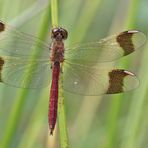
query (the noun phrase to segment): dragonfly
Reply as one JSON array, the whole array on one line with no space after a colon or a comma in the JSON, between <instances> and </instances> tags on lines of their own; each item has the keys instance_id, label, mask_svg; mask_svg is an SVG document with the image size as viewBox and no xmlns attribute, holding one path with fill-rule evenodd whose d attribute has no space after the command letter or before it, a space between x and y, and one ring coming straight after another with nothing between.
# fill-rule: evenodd
<instances>
[{"instance_id":1,"label":"dragonfly","mask_svg":"<svg viewBox=\"0 0 148 148\"><path fill-rule=\"evenodd\" d=\"M14 87L23 88L40 88L51 85L50 88L50 99L49 103L48 120L50 132L51 136L54 130L57 118L57 114L59 91L59 80L61 75L62 77L63 90L80 95L95 96L106 94L113 94L125 92L134 89L139 85L139 81L135 74L129 71L122 69L113 68L107 63L128 55L132 53L138 49L143 46L146 40L146 36L142 32L135 30L130 30L119 33L94 42L81 43L77 43L72 46L67 48L64 45L64 41L68 38L68 33L66 29L59 27L52 28L51 33L51 44L49 44L36 37L19 31L13 27L10 26L1 21L0 22L0 82L7 84Z\"/></svg>"}]
</instances>

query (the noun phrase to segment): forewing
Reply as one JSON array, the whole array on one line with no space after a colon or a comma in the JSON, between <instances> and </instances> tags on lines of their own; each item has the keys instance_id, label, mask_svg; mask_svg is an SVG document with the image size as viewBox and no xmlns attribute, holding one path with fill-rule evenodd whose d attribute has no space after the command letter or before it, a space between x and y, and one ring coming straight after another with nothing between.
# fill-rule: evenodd
<instances>
[{"instance_id":1,"label":"forewing","mask_svg":"<svg viewBox=\"0 0 148 148\"><path fill-rule=\"evenodd\" d=\"M26 88L40 88L48 85L50 81L50 65L48 61L44 60L23 59L22 57L18 57L2 56L4 57L0 57L0 81L6 84L8 84L15 87Z\"/></svg>"},{"instance_id":2,"label":"forewing","mask_svg":"<svg viewBox=\"0 0 148 148\"><path fill-rule=\"evenodd\" d=\"M79 44L72 46L74 47L68 48L65 52L65 61L71 62L72 63L76 63L86 65L95 65L99 63L100 62L105 62L112 61L119 58L123 56L125 56L133 52L138 49L145 43L146 39L145 35L141 32L134 30L130 30L132 31L126 31L119 34L117 34L101 40L97 42L92 42L84 44Z\"/></svg>"},{"instance_id":3,"label":"forewing","mask_svg":"<svg viewBox=\"0 0 148 148\"><path fill-rule=\"evenodd\" d=\"M0 53L1 55L10 56L18 57L20 56L27 57L27 58L32 56L32 54L39 52L40 52L40 59L46 59L48 58L50 53L49 52L49 45L47 44L43 41L31 35L24 33L23 33L8 25L3 23L4 22L0 22Z\"/></svg>"},{"instance_id":4,"label":"forewing","mask_svg":"<svg viewBox=\"0 0 148 148\"><path fill-rule=\"evenodd\" d=\"M63 85L65 90L73 93L90 96L91 95L95 96L103 94L112 94L124 92L134 89L138 86L139 82L139 81L133 73L120 69L112 69L106 65L105 64L101 64L97 67L93 67L81 65L78 65L70 63L66 64L64 63L63 81Z\"/></svg>"},{"instance_id":5,"label":"forewing","mask_svg":"<svg viewBox=\"0 0 148 148\"><path fill-rule=\"evenodd\" d=\"M49 45L44 42L41 40L31 35L18 31L14 28L1 22L0 23L0 81L6 84L8 84L12 86L23 88L38 88L46 86L49 84L50 77L50 73L49 54L50 54Z\"/></svg>"}]
</instances>

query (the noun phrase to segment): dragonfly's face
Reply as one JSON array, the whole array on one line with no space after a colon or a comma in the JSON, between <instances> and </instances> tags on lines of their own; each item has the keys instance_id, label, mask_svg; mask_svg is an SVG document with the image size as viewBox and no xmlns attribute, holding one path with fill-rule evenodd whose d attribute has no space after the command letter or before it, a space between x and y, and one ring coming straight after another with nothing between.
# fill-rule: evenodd
<instances>
[{"instance_id":1,"label":"dragonfly's face","mask_svg":"<svg viewBox=\"0 0 148 148\"><path fill-rule=\"evenodd\" d=\"M61 41L67 39L68 35L68 32L64 29L60 27L56 28L53 28L51 34L52 39L54 39L58 41Z\"/></svg>"}]
</instances>

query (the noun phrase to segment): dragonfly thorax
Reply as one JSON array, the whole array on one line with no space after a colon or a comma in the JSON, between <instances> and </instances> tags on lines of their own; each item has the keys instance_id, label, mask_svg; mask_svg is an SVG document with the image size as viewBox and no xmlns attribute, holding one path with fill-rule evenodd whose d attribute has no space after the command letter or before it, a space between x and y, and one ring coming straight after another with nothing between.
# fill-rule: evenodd
<instances>
[{"instance_id":1,"label":"dragonfly thorax","mask_svg":"<svg viewBox=\"0 0 148 148\"><path fill-rule=\"evenodd\" d=\"M53 62L63 62L64 60L64 42L62 41L53 40L52 45L51 43L51 47L50 60Z\"/></svg>"}]
</instances>

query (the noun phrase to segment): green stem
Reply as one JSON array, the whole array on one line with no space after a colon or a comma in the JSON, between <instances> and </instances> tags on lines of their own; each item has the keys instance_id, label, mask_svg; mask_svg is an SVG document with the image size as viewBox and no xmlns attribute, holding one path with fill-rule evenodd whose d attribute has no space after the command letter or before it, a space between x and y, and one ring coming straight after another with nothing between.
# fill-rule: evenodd
<instances>
[{"instance_id":1,"label":"green stem","mask_svg":"<svg viewBox=\"0 0 148 148\"><path fill-rule=\"evenodd\" d=\"M148 53L146 49L145 51L142 58L141 65L140 73L139 75L141 76L142 80L145 80L143 84L140 85L140 86L133 95L132 98L132 99L129 112L127 118L126 123L125 121L125 126L123 134L123 140L122 138L121 148L130 148L141 147L137 145L139 138L139 132L138 134L139 126L141 121L142 111L145 104L145 95L147 92L147 79L145 62L147 59L147 57ZM127 22L127 28L132 28L132 30L135 26L136 18L138 12L138 8L139 6L140 0L131 0L131 4L129 10ZM142 72L145 71L144 73Z\"/></svg>"},{"instance_id":2,"label":"green stem","mask_svg":"<svg viewBox=\"0 0 148 148\"><path fill-rule=\"evenodd\" d=\"M51 0L51 15L52 23L52 27L57 27L58 25L58 11L57 4L58 6L57 0Z\"/></svg>"},{"instance_id":3,"label":"green stem","mask_svg":"<svg viewBox=\"0 0 148 148\"><path fill-rule=\"evenodd\" d=\"M23 106L25 103L25 101L29 92L28 89L21 89L19 90L17 95L15 104L14 104L10 113L9 118L7 124L7 128L5 133L3 137L3 141L2 142L1 147L5 148L10 147L13 136L15 133L19 124L19 122L18 122L20 119L22 114ZM42 27L40 32L39 34L39 38L44 40L45 37L46 39L48 27L44 25L44 27ZM50 15L46 15L46 24L47 26L49 24L48 20L49 22ZM25 71L27 73L31 71L36 67L32 66L30 68ZM36 52L36 56L37 56L41 55L42 50L41 50ZM27 80L32 78L34 76L30 75L30 78L26 77L25 81L27 81Z\"/></svg>"},{"instance_id":4,"label":"green stem","mask_svg":"<svg viewBox=\"0 0 148 148\"><path fill-rule=\"evenodd\" d=\"M37 136L40 132L42 127L38 126L42 124L45 118L47 118L47 109L44 109L47 103L46 101L48 101L42 98L45 98L45 94L47 94L47 90L46 93L43 89L41 96L42 97L37 98L36 102L34 106L34 111L30 115L31 119L28 125L25 130L24 134L22 136L19 146L19 148L32 147L33 147L37 138ZM40 27L41 29L39 33L39 37L43 40L45 39L47 35L50 22L51 18L51 16L50 11L51 13L50 4L47 9L47 11L44 16ZM37 122L34 122L35 121Z\"/></svg>"},{"instance_id":5,"label":"green stem","mask_svg":"<svg viewBox=\"0 0 148 148\"><path fill-rule=\"evenodd\" d=\"M67 132L66 117L65 113L64 98L63 83L63 75L61 74L59 82L59 93L58 108L58 120L60 135L60 140L61 148L66 148L70 147L68 145L68 136ZM58 25L58 11L57 7L58 5L57 0L51 0L51 11L52 23L52 27L57 27Z\"/></svg>"},{"instance_id":6,"label":"green stem","mask_svg":"<svg viewBox=\"0 0 148 148\"><path fill-rule=\"evenodd\" d=\"M137 0L131 0L129 9L128 13L127 22L126 20L125 28L129 28L134 29L135 25L135 22L138 11L139 3L141 1Z\"/></svg>"},{"instance_id":7,"label":"green stem","mask_svg":"<svg viewBox=\"0 0 148 148\"><path fill-rule=\"evenodd\" d=\"M7 128L5 133L3 139L1 146L2 147L6 148L9 147L10 147L11 143L11 139L13 136L17 128L18 122L21 116L21 113L23 112L21 112L23 104L24 104L26 95L27 95L28 90L26 89L25 89L21 91L20 92L14 105L13 106L12 110L11 110L7 124Z\"/></svg>"},{"instance_id":8,"label":"green stem","mask_svg":"<svg viewBox=\"0 0 148 148\"><path fill-rule=\"evenodd\" d=\"M88 29L89 28L91 24L93 19L94 19L96 13L99 8L100 4L101 4L101 0L93 0L93 2L89 0L86 0L84 4L83 8L80 14L79 13L79 18L78 18L74 29L72 33L71 33L72 35L71 42L74 38L75 41L80 41L78 42L82 41L86 34ZM79 35L77 34L79 31ZM89 12L88 10L89 7ZM86 25L81 25L84 24ZM81 26L81 30L80 28Z\"/></svg>"},{"instance_id":9,"label":"green stem","mask_svg":"<svg viewBox=\"0 0 148 148\"><path fill-rule=\"evenodd\" d=\"M64 98L63 84L63 80L62 78L63 76L61 75L59 83L59 99L58 103L59 101L58 106L58 120L59 124L60 138L61 148L66 148L70 147L68 145L68 134L67 130L66 117L65 111Z\"/></svg>"},{"instance_id":10,"label":"green stem","mask_svg":"<svg viewBox=\"0 0 148 148\"><path fill-rule=\"evenodd\" d=\"M108 131L107 132L107 141L105 147L106 148L112 148L116 147L116 142L118 138L117 135L119 120L119 115L121 111L121 104L124 104L124 95L120 94L112 97L112 101L110 106L110 110L108 114L108 118L107 127ZM135 23L135 18L137 11L139 0L132 0L127 3L129 4L127 16L124 17L126 17L125 22L122 23L125 25L123 25L119 23L119 27L116 25L117 28L125 28L125 30L129 30L129 28L134 29ZM122 62L118 63L120 66L121 67L128 68L131 60L130 58L126 60L124 58ZM130 128L126 128L128 129L124 129L124 131L131 131ZM122 14L122 12L118 11L120 12L117 12L120 17ZM113 21L118 22L119 22L120 18L117 18L118 19ZM121 6L117 9L119 10L121 9L119 8L124 6L120 4ZM130 125L134 126L133 125L132 122L131 120ZM126 142L131 138L129 138L128 137ZM127 144L126 147L123 143L124 146L122 146L127 148ZM125 140L124 141L125 143Z\"/></svg>"}]
</instances>

